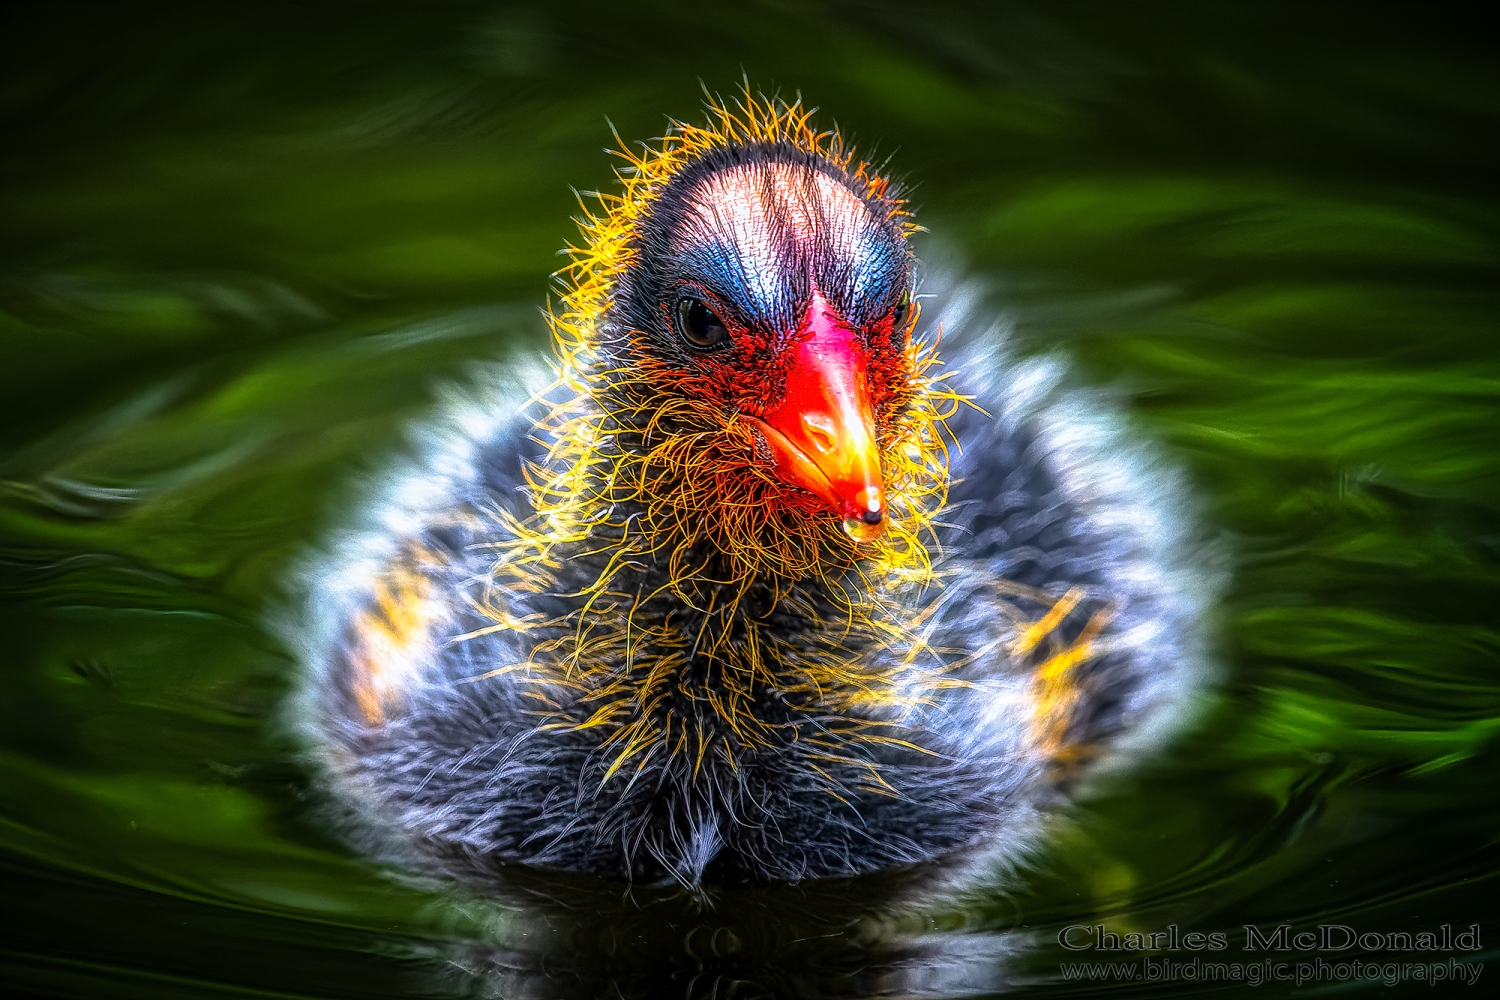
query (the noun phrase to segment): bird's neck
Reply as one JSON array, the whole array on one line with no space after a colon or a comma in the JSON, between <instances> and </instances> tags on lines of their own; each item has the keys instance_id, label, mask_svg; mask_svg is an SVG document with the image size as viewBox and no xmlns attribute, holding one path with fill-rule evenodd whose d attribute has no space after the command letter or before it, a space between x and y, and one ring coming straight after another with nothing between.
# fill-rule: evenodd
<instances>
[{"instance_id":1,"label":"bird's neck","mask_svg":"<svg viewBox=\"0 0 1500 1000\"><path fill-rule=\"evenodd\" d=\"M607 408L588 398L572 400L564 418L553 425L550 460L532 471L534 516L510 525L514 541L500 548L493 578L505 592L535 595L530 622L505 622L532 633L530 669L566 696L555 698L562 726L591 727L620 746L622 761L643 748L686 737L718 740L725 748L776 744L785 737L788 717L870 703L888 680L865 664L865 650L890 617L874 580L880 577L831 517L811 517L811 508L786 501L780 482L753 466L755 442L748 433L688 408L656 407L650 418L614 393Z\"/></svg>"},{"instance_id":2,"label":"bird's neck","mask_svg":"<svg viewBox=\"0 0 1500 1000\"><path fill-rule=\"evenodd\" d=\"M536 595L539 614L500 624L532 632L530 667L551 692L560 725L593 730L619 751L615 766L663 744L674 754L687 739L699 749L717 740L724 753L797 739L798 719L854 718L893 700L894 678L867 653L874 644L893 649L908 641L896 611L903 594L931 579L927 551L920 538L946 491L946 465L935 429L942 419L924 395L889 444L887 481L892 510L906 514L876 543L856 547L835 515L782 483L758 453L755 435L743 422L688 395L665 396L646 381L570 366L565 355L562 380L538 431L551 445L547 460L532 470L533 517L509 524L514 541L500 547L492 580L508 592Z\"/></svg>"}]
</instances>

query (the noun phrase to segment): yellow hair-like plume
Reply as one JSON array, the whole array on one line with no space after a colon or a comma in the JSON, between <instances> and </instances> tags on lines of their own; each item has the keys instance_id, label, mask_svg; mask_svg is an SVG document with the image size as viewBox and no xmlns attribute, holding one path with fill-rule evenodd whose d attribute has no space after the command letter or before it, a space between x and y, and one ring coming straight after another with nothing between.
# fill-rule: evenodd
<instances>
[{"instance_id":1,"label":"yellow hair-like plume","mask_svg":"<svg viewBox=\"0 0 1500 1000\"><path fill-rule=\"evenodd\" d=\"M598 206L583 205L580 245L570 247L559 303L549 314L557 358L555 383L538 398L547 410L537 430L550 447L548 459L528 471L535 514L523 521L501 515L509 540L495 544L495 561L478 608L500 629L519 629L534 637L529 669L539 680L534 693L548 727L603 728L615 758L609 776L633 759L638 769L659 752L691 755L699 764L711 748L734 764L736 752L795 738L756 716L757 692L771 686L792 708L846 720L823 732L828 758L844 760L840 738L902 743L888 731L915 698L948 683L938 673L913 686L923 644L895 609L935 582L929 551L934 515L945 504L948 479L943 423L964 398L933 383L934 347L913 340L890 361L898 375L879 440L891 521L880 540L857 547L830 513L814 512L757 457L755 435L744 422L688 395L662 392L649 362L624 369L601 352L600 329L622 274L633 262L632 238L650 207L677 172L715 149L738 144L782 142L835 164L906 233L916 228L888 184L833 131L818 131L802 103L756 96L747 89L733 104L710 98L706 125L674 122L663 138L637 152L621 151L620 193L597 195ZM505 594L557 594L561 572L583 559L602 567L589 584L571 587L577 608L561 619L520 621L508 612ZM819 623L809 632L785 637L764 623L773 609ZM862 651L873 646L900 654L876 669ZM810 599L799 584L813 582L822 601ZM872 766L870 788L884 787Z\"/></svg>"}]
</instances>

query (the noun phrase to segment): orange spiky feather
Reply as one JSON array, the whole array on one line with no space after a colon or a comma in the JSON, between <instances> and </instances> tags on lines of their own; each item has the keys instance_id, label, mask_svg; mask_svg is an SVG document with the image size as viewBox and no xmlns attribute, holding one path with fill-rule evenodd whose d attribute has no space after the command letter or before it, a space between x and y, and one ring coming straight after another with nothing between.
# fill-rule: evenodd
<instances>
[{"instance_id":1,"label":"orange spiky feather","mask_svg":"<svg viewBox=\"0 0 1500 1000\"><path fill-rule=\"evenodd\" d=\"M935 347L907 338L872 359L889 391L876 402L879 445L890 509L888 531L876 542L859 546L807 496L771 474L749 425L715 406L684 377L656 366L612 364L601 350L600 328L621 275L632 264L636 228L666 184L681 170L713 150L734 144L780 142L823 158L845 172L906 234L914 230L904 203L835 130L817 131L802 103L757 97L747 90L733 105L710 98L707 125L674 122L656 145L621 152L620 194L599 194L597 210L583 202L582 243L571 247L559 307L548 313L557 357L555 384L539 396L548 411L537 427L549 446L548 460L529 471L535 514L523 522L499 514L510 540L495 544L495 563L478 608L501 628L531 631L539 713L558 715L547 725L610 730L605 744L617 749L610 775L634 757L642 767L657 752L691 753L699 764L711 742L733 763L735 751L787 738L753 711L758 691L768 688L808 714L841 716L826 740L831 755L842 738L903 742L889 730L906 706L948 683L936 672L922 685L869 665L859 651L873 641L897 650L907 675L922 656L922 642L894 609L935 581L927 544L949 483L943 423L964 398L935 382ZM603 561L603 570L576 593L580 605L562 619L518 622L506 613L503 592L555 593L562 564L584 551ZM765 625L778 608L824 624L795 643ZM573 692L572 702L588 709L562 713L548 686ZM665 575L645 585L636 571L649 561L666 565ZM700 612L694 632L683 631L672 605ZM707 676L685 677L688 660L709 664ZM799 584L815 581L822 602L806 597Z\"/></svg>"}]
</instances>

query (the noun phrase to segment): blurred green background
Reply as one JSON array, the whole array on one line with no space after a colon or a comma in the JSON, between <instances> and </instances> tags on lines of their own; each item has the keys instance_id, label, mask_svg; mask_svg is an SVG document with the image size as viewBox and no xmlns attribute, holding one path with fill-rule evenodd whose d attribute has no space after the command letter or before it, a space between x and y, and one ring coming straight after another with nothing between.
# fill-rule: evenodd
<instances>
[{"instance_id":1,"label":"blurred green background","mask_svg":"<svg viewBox=\"0 0 1500 1000\"><path fill-rule=\"evenodd\" d=\"M631 142L701 113L701 86L795 91L914 183L922 252L980 280L1027 352L1062 349L1083 381L1123 390L1140 425L1188 468L1233 561L1234 582L1219 623L1226 680L1198 728L1133 779L1070 812L1039 862L1003 892L930 917L938 927L1051 934L1079 921L1143 930L1337 922L1384 932L1480 922L1497 939L1500 561L1500 76L1495 35L1476 6L1304 3L590 3L14 4L0 21L0 636L0 983L17 995L72 997L372 997L462 993L492 986L422 973L449 943L492 940L506 913L391 879L325 833L277 711L296 669L271 626L296 559L348 510L445 384L472 378L472 363L542 348L540 312L582 191L611 184L609 121ZM1058 981L1056 947L1019 961L1027 992L1189 995L1199 986L1085 987ZM708 995L702 956L664 955L625 995ZM812 994L769 953L736 958L734 996ZM1411 985L1353 987L1373 995L1431 995Z\"/></svg>"}]
</instances>

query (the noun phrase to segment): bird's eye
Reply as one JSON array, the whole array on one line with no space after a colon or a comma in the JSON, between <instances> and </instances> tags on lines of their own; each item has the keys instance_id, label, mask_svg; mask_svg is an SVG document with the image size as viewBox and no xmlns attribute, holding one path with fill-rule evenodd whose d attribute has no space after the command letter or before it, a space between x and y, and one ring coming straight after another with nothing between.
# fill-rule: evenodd
<instances>
[{"instance_id":1,"label":"bird's eye","mask_svg":"<svg viewBox=\"0 0 1500 1000\"><path fill-rule=\"evenodd\" d=\"M714 348L727 343L730 338L727 330L722 321L700 301L695 299L681 299L677 305L677 315L680 334L690 346L702 350Z\"/></svg>"},{"instance_id":2,"label":"bird's eye","mask_svg":"<svg viewBox=\"0 0 1500 1000\"><path fill-rule=\"evenodd\" d=\"M897 335L905 332L905 325L911 313L911 297L909 291L903 293L902 297L892 312L893 330Z\"/></svg>"}]
</instances>

